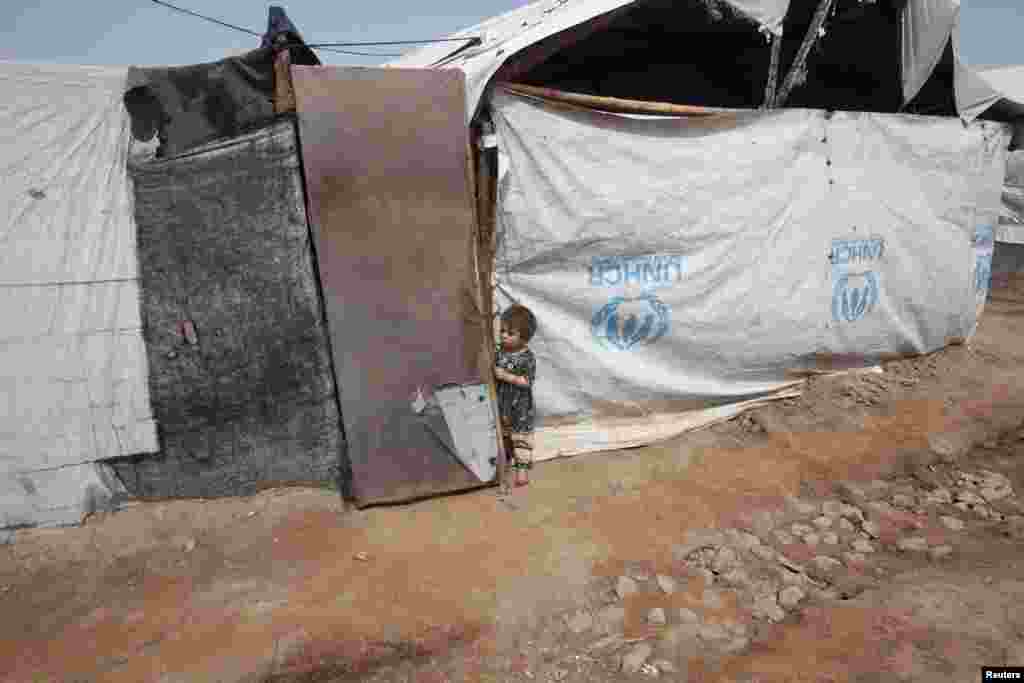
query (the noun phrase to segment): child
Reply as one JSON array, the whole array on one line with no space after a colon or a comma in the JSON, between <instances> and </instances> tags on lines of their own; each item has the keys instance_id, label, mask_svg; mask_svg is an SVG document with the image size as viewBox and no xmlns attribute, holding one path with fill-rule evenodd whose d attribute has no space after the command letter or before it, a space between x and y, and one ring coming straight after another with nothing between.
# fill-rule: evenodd
<instances>
[{"instance_id":1,"label":"child","mask_svg":"<svg viewBox=\"0 0 1024 683\"><path fill-rule=\"evenodd\" d=\"M536 331L536 318L526 307L517 304L510 307L501 316L501 343L497 350L495 376L497 380L497 396L504 437L505 449L509 461L515 472L515 487L526 486L529 482L529 471L532 467L532 439L534 423L534 410L532 389L536 374L535 357L528 347L528 343Z\"/></svg>"}]
</instances>

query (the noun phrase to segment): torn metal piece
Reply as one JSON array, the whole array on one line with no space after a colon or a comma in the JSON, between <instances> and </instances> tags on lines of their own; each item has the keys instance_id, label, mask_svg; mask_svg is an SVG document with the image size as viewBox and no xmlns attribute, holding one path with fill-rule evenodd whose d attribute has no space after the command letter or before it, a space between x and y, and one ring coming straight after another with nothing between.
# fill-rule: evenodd
<instances>
[{"instance_id":1,"label":"torn metal piece","mask_svg":"<svg viewBox=\"0 0 1024 683\"><path fill-rule=\"evenodd\" d=\"M486 384L447 385L436 390L434 396L437 400L454 441L456 457L482 482L492 481L497 473L496 465L498 456L496 435L497 423L496 415Z\"/></svg>"}]
</instances>

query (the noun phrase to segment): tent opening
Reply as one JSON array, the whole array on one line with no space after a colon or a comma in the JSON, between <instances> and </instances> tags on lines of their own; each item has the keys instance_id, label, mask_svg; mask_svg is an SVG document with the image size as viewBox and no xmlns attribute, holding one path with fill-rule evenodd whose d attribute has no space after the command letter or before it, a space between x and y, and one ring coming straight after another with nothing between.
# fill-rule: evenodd
<instances>
[{"instance_id":1,"label":"tent opening","mask_svg":"<svg viewBox=\"0 0 1024 683\"><path fill-rule=\"evenodd\" d=\"M755 108L763 105L772 51L768 37L756 24L722 0L647 0L634 3L604 22L597 31L582 25L548 40L560 41L556 50L546 40L516 56L499 77L525 84L598 96L710 107ZM901 62L901 14L906 0L834 0L806 61L806 72L783 105L790 107L892 113L902 107ZM793 0L784 23L778 78L779 86L792 66L821 0ZM946 113L939 86L917 98L919 107Z\"/></svg>"}]
</instances>

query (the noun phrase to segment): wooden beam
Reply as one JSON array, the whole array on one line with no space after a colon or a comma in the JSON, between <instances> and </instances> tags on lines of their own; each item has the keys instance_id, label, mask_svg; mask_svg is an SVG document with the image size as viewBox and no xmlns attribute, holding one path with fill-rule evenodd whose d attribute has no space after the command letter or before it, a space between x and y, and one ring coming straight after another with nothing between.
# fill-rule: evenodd
<instances>
[{"instance_id":1,"label":"wooden beam","mask_svg":"<svg viewBox=\"0 0 1024 683\"><path fill-rule=\"evenodd\" d=\"M291 64L290 53L288 48L279 50L275 55L274 68L274 105L275 113L279 114L296 111L296 103L294 90L292 84L290 69Z\"/></svg>"},{"instance_id":2,"label":"wooden beam","mask_svg":"<svg viewBox=\"0 0 1024 683\"><path fill-rule=\"evenodd\" d=\"M564 104L616 113L664 115L709 116L724 113L730 110L716 109L698 106L615 98L573 93L535 86L510 83L499 83L498 86L510 92L539 98Z\"/></svg>"},{"instance_id":3,"label":"wooden beam","mask_svg":"<svg viewBox=\"0 0 1024 683\"><path fill-rule=\"evenodd\" d=\"M776 94L780 57L783 39L782 35L771 35L771 53L769 71L762 108L773 108Z\"/></svg>"},{"instance_id":4,"label":"wooden beam","mask_svg":"<svg viewBox=\"0 0 1024 683\"><path fill-rule=\"evenodd\" d=\"M818 38L818 34L833 3L833 0L821 0L801 45L778 94L771 107L782 107L795 85L798 76L805 64L811 48Z\"/></svg>"}]
</instances>

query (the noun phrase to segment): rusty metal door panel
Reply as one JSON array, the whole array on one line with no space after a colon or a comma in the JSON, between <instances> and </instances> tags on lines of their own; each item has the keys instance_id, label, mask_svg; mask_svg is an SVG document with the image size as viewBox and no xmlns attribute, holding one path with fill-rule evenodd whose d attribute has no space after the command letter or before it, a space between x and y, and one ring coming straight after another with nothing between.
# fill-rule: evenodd
<instances>
[{"instance_id":1,"label":"rusty metal door panel","mask_svg":"<svg viewBox=\"0 0 1024 683\"><path fill-rule=\"evenodd\" d=\"M413 409L414 400L445 384L478 384L490 381L485 332L480 314L474 262L475 216L468 167L463 75L457 71L293 66L292 71L310 208L353 475L353 489L359 504L397 501L478 486L482 483L451 453L452 438L444 423Z\"/></svg>"}]
</instances>

